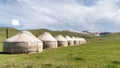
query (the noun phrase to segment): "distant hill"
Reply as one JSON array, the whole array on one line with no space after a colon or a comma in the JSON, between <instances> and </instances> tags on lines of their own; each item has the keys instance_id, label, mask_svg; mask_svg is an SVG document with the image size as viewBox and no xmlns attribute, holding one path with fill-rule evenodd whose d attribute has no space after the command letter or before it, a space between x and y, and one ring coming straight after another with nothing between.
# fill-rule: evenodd
<instances>
[{"instance_id":1,"label":"distant hill","mask_svg":"<svg viewBox=\"0 0 120 68\"><path fill-rule=\"evenodd\" d=\"M6 37L6 29L8 29L9 37L13 36L14 35L20 31L21 30L13 29L15 28L4 27L0 27L0 36L5 37Z\"/></svg>"},{"instance_id":2,"label":"distant hill","mask_svg":"<svg viewBox=\"0 0 120 68\"><path fill-rule=\"evenodd\" d=\"M27 30L31 32L36 36L40 36L39 35L45 32L49 32L54 36L55 36L59 34L60 34L64 36L66 36L66 35L78 37L89 38L93 37L94 36L84 34L82 33L69 31L67 30L66 32L65 30L61 31L54 31L46 29L36 29L32 30ZM15 28L4 27L0 27L0 36L3 36L2 37L2 38L6 38L6 29L8 29L8 34L9 32L8 36L10 37L16 34L22 30L13 29ZM1 38L1 37L0 37L0 38Z\"/></svg>"},{"instance_id":3,"label":"distant hill","mask_svg":"<svg viewBox=\"0 0 120 68\"><path fill-rule=\"evenodd\" d=\"M43 33L45 32L49 32L54 36L61 34L61 35L66 36L66 35L78 37L89 38L93 37L94 36L84 34L82 33L77 32L65 31L54 31L46 29L38 29L36 30L28 30L31 32L36 36L38 36Z\"/></svg>"}]
</instances>

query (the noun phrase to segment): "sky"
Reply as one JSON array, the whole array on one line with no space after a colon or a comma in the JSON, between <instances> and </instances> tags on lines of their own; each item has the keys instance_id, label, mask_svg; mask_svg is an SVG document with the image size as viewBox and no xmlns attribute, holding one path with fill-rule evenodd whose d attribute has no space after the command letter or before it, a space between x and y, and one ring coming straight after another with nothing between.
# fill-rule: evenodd
<instances>
[{"instance_id":1,"label":"sky","mask_svg":"<svg viewBox=\"0 0 120 68\"><path fill-rule=\"evenodd\" d=\"M116 32L120 32L120 0L0 0L0 27L11 27L16 28L21 30L34 29L42 29L59 30L65 30L82 31L103 31ZM11 20L15 20L12 23L11 25ZM16 24L15 22L17 22L17 26Z\"/></svg>"}]
</instances>

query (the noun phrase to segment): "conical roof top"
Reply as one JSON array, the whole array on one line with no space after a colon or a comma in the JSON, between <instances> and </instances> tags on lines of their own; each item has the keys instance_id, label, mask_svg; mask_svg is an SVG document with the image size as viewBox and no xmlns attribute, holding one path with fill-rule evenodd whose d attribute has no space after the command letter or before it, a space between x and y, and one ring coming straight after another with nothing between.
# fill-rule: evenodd
<instances>
[{"instance_id":1,"label":"conical roof top","mask_svg":"<svg viewBox=\"0 0 120 68\"><path fill-rule=\"evenodd\" d=\"M72 39L74 40L78 40L73 36Z\"/></svg>"},{"instance_id":2,"label":"conical roof top","mask_svg":"<svg viewBox=\"0 0 120 68\"><path fill-rule=\"evenodd\" d=\"M68 36L65 36L66 39L69 40L73 41L73 39Z\"/></svg>"},{"instance_id":3,"label":"conical roof top","mask_svg":"<svg viewBox=\"0 0 120 68\"><path fill-rule=\"evenodd\" d=\"M58 41L68 41L61 35L58 35L54 38Z\"/></svg>"},{"instance_id":4,"label":"conical roof top","mask_svg":"<svg viewBox=\"0 0 120 68\"><path fill-rule=\"evenodd\" d=\"M40 40L45 41L57 41L50 33L46 32L44 33L38 37Z\"/></svg>"},{"instance_id":5,"label":"conical roof top","mask_svg":"<svg viewBox=\"0 0 120 68\"><path fill-rule=\"evenodd\" d=\"M87 41L83 38L79 38L80 41Z\"/></svg>"},{"instance_id":6,"label":"conical roof top","mask_svg":"<svg viewBox=\"0 0 120 68\"><path fill-rule=\"evenodd\" d=\"M22 31L20 32L14 36L11 37L4 41L7 42L43 42L41 41L32 34L31 32L27 31Z\"/></svg>"},{"instance_id":7,"label":"conical roof top","mask_svg":"<svg viewBox=\"0 0 120 68\"><path fill-rule=\"evenodd\" d=\"M77 37L76 38L77 40L81 40Z\"/></svg>"}]
</instances>

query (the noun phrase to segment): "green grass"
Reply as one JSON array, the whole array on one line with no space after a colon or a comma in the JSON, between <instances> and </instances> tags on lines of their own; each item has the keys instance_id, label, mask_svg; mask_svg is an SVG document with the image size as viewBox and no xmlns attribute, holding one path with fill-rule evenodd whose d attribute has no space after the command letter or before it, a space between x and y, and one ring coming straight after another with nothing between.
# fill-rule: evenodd
<instances>
[{"instance_id":1,"label":"green grass","mask_svg":"<svg viewBox=\"0 0 120 68\"><path fill-rule=\"evenodd\" d=\"M120 34L118 33L112 33L114 34L107 35L107 36L91 38L88 39L87 44L83 45L67 46L69 47L62 47L54 49L47 49L40 53L30 54L0 54L0 68L120 68L120 38ZM2 44L1 42L0 51L1 53L2 51Z\"/></svg>"},{"instance_id":2,"label":"green grass","mask_svg":"<svg viewBox=\"0 0 120 68\"><path fill-rule=\"evenodd\" d=\"M34 68L119 68L120 66L120 55L119 48L120 50L120 45L114 43L114 47L113 45L110 44L112 43L106 43L104 42L94 43L91 42L89 43L88 44L79 46L80 45L68 47L63 47L55 49L51 49L45 50L41 53L29 54L0 54L1 61L0 62L0 66L3 67L10 66L12 68L22 68L20 67L25 68L29 67L27 66Z\"/></svg>"}]
</instances>

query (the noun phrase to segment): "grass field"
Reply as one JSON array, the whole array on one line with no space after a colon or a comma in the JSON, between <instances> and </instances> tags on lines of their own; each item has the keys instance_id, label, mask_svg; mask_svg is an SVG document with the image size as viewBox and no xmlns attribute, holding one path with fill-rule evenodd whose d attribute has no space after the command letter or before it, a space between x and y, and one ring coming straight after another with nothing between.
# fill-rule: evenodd
<instances>
[{"instance_id":1,"label":"grass field","mask_svg":"<svg viewBox=\"0 0 120 68\"><path fill-rule=\"evenodd\" d=\"M107 36L91 38L89 38L87 44L83 45L79 45L64 47L62 47L54 49L47 49L40 53L30 54L0 54L0 68L120 68L120 34L118 33L114 33ZM2 52L2 42L0 45L0 52ZM2 38L1 42L3 40Z\"/></svg>"}]
</instances>

